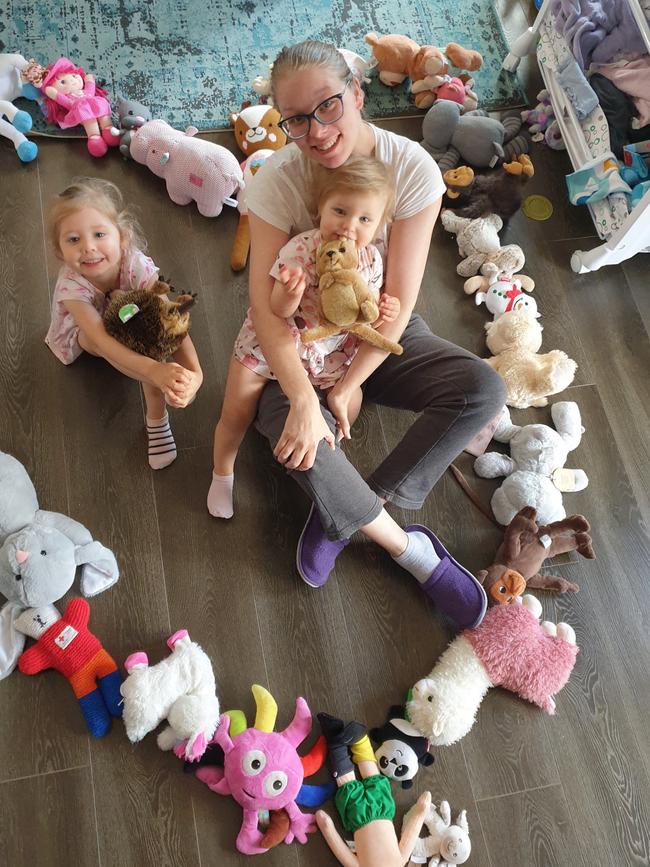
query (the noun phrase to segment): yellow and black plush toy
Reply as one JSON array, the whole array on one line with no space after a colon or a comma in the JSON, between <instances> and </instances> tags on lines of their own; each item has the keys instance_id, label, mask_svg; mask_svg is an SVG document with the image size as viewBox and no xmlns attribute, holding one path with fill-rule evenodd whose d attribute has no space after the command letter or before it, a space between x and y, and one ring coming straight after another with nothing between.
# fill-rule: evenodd
<instances>
[{"instance_id":1,"label":"yellow and black plush toy","mask_svg":"<svg viewBox=\"0 0 650 867\"><path fill-rule=\"evenodd\" d=\"M103 319L107 333L131 350L161 362L169 359L178 348L189 331L190 321L190 309L196 302L196 293L181 293L173 302L164 296L169 292L174 291L171 286L162 280L158 280L150 289L140 289L120 294L108 303Z\"/></svg>"}]
</instances>

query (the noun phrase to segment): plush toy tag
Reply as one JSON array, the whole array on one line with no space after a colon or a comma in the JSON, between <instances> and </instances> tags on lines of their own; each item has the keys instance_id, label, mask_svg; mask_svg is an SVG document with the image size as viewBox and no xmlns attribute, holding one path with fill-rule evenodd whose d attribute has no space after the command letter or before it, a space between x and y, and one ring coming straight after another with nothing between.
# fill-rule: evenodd
<instances>
[{"instance_id":1,"label":"plush toy tag","mask_svg":"<svg viewBox=\"0 0 650 867\"><path fill-rule=\"evenodd\" d=\"M64 626L64 628L54 640L55 644L62 649L66 649L72 642L77 637L78 633L71 625Z\"/></svg>"},{"instance_id":2,"label":"plush toy tag","mask_svg":"<svg viewBox=\"0 0 650 867\"><path fill-rule=\"evenodd\" d=\"M118 315L122 323L126 323L138 313L140 312L140 308L136 304L130 303L122 306L119 310Z\"/></svg>"},{"instance_id":3,"label":"plush toy tag","mask_svg":"<svg viewBox=\"0 0 650 867\"><path fill-rule=\"evenodd\" d=\"M556 488L561 492L571 492L575 490L576 486L575 473L573 470L566 468L558 468L551 474L552 481Z\"/></svg>"}]
</instances>

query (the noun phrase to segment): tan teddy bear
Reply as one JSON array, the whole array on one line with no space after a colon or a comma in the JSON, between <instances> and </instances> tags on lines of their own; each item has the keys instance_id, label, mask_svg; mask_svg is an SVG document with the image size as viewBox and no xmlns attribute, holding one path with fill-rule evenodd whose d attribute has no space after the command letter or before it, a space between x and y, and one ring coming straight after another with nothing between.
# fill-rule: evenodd
<instances>
[{"instance_id":1,"label":"tan teddy bear","mask_svg":"<svg viewBox=\"0 0 650 867\"><path fill-rule=\"evenodd\" d=\"M319 276L319 308L323 324L301 332L302 343L310 343L346 331L354 333L371 344L385 351L400 355L403 350L401 346L388 339L369 325L380 317L378 304L358 270L358 254L355 242L346 238L319 244L316 257L316 271Z\"/></svg>"},{"instance_id":2,"label":"tan teddy bear","mask_svg":"<svg viewBox=\"0 0 650 867\"><path fill-rule=\"evenodd\" d=\"M408 73L411 79L411 91L415 96L415 103L418 108L428 108L435 102L437 88L447 80L448 66L443 52L437 47L430 45L423 45L419 50L408 66Z\"/></svg>"}]
</instances>

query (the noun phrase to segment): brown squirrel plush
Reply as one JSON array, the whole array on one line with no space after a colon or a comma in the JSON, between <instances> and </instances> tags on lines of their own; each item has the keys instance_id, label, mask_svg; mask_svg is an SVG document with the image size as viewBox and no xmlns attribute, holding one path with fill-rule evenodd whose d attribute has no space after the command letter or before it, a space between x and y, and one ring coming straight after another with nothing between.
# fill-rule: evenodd
<instances>
[{"instance_id":1,"label":"brown squirrel plush","mask_svg":"<svg viewBox=\"0 0 650 867\"><path fill-rule=\"evenodd\" d=\"M301 332L302 343L310 343L345 331L354 333L374 346L385 351L400 355L404 352L400 345L388 339L370 326L379 316L379 307L358 269L358 255L355 242L346 238L319 244L316 256L316 271L319 276L319 307L323 324Z\"/></svg>"},{"instance_id":2,"label":"brown squirrel plush","mask_svg":"<svg viewBox=\"0 0 650 867\"><path fill-rule=\"evenodd\" d=\"M189 310L196 302L196 293L186 293L179 295L174 302L164 297L167 292L174 291L172 287L162 280L158 280L150 289L142 289L121 293L109 302L103 317L104 325L107 333L135 352L162 362L170 358L179 347L189 330L190 320Z\"/></svg>"}]
</instances>

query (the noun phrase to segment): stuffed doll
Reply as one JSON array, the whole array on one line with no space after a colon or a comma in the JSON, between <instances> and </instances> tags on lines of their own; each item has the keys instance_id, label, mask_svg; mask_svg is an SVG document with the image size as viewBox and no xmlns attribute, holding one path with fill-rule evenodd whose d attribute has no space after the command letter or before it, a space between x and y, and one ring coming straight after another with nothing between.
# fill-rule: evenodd
<instances>
[{"instance_id":1,"label":"stuffed doll","mask_svg":"<svg viewBox=\"0 0 650 867\"><path fill-rule=\"evenodd\" d=\"M144 105L136 101L127 99L120 97L117 104L117 113L120 127L115 130L120 137L119 150L124 159L131 159L130 145L135 131L152 119L151 111Z\"/></svg>"},{"instance_id":2,"label":"stuffed doll","mask_svg":"<svg viewBox=\"0 0 650 867\"><path fill-rule=\"evenodd\" d=\"M411 857L410 865L429 863L427 867L451 867L463 864L468 860L471 853L471 845L466 810L461 811L452 824L449 802L442 800L438 811L432 802L429 806L424 823L429 832L428 836L419 838ZM412 808L404 816L404 824L409 821Z\"/></svg>"},{"instance_id":3,"label":"stuffed doll","mask_svg":"<svg viewBox=\"0 0 650 867\"><path fill-rule=\"evenodd\" d=\"M95 157L100 157L106 154L109 146L116 147L120 145L120 138L113 127L110 104L106 98L106 91L96 86L94 75L86 73L67 58L59 58L55 63L48 66L40 88L44 96L48 123L59 125L63 130L82 124L88 138L87 147L90 154Z\"/></svg>"},{"instance_id":4,"label":"stuffed doll","mask_svg":"<svg viewBox=\"0 0 650 867\"><path fill-rule=\"evenodd\" d=\"M583 430L579 409L575 402L562 401L552 405L551 414L556 430L543 424L521 426L513 425L506 409L494 433L495 441L510 444L510 456L495 452L488 452L475 459L474 468L477 475L487 478L507 477L491 499L492 510L498 522L506 527L523 507L529 506L535 508L537 521L544 525L567 518L562 501L562 492L579 491L587 487L588 479L583 470L565 468L568 453L580 445Z\"/></svg>"},{"instance_id":5,"label":"stuffed doll","mask_svg":"<svg viewBox=\"0 0 650 867\"><path fill-rule=\"evenodd\" d=\"M534 168L529 156L523 153L509 163L503 163L500 170L496 170L487 174L476 175L470 166L462 166L446 171L443 176L447 189L445 206L453 210L458 216L471 219L483 217L494 214L500 217L505 224L521 207L525 186L529 179L534 176Z\"/></svg>"},{"instance_id":6,"label":"stuffed doll","mask_svg":"<svg viewBox=\"0 0 650 867\"><path fill-rule=\"evenodd\" d=\"M316 271L319 276L319 306L323 324L301 332L302 343L309 343L346 331L354 333L371 344L385 351L400 355L403 350L401 346L385 337L370 326L379 316L379 307L358 269L358 255L354 241L346 239L320 243L317 251Z\"/></svg>"},{"instance_id":7,"label":"stuffed doll","mask_svg":"<svg viewBox=\"0 0 650 867\"><path fill-rule=\"evenodd\" d=\"M501 375L506 385L507 392L506 405L517 408L540 407L548 405L548 396L561 392L572 383L578 365L561 350L553 350L544 354L538 354L542 341L542 325L524 310L513 310L502 315L495 320L485 324L487 347L494 355L484 360Z\"/></svg>"},{"instance_id":8,"label":"stuffed doll","mask_svg":"<svg viewBox=\"0 0 650 867\"><path fill-rule=\"evenodd\" d=\"M24 635L16 629L15 622L26 609L52 605L67 593L74 581L77 567L81 566L80 589L84 596L91 597L113 585L120 576L114 553L96 541L86 527L65 515L40 509L34 487L23 465L10 455L0 452L0 592L8 601L0 611L0 679L11 673L24 646Z\"/></svg>"},{"instance_id":9,"label":"stuffed doll","mask_svg":"<svg viewBox=\"0 0 650 867\"><path fill-rule=\"evenodd\" d=\"M441 220L445 230L456 235L459 253L464 258L457 266L457 272L460 276L469 277L476 275L479 271L485 275L512 275L521 270L525 263L525 257L519 245L512 244L501 247L498 233L504 224L501 218L495 214L471 220L457 215L452 211L446 209L441 212Z\"/></svg>"},{"instance_id":10,"label":"stuffed doll","mask_svg":"<svg viewBox=\"0 0 650 867\"><path fill-rule=\"evenodd\" d=\"M151 289L139 289L119 294L109 302L103 316L104 325L108 334L133 351L159 361L167 361L179 347L189 332L190 322L190 310L196 302L196 293L183 293L173 302L164 297L172 288L162 280L158 280Z\"/></svg>"},{"instance_id":11,"label":"stuffed doll","mask_svg":"<svg viewBox=\"0 0 650 867\"><path fill-rule=\"evenodd\" d=\"M408 717L418 731L435 746L446 746L457 742L471 730L482 700L490 688L498 686L515 693L551 714L556 713L554 696L566 684L574 666L578 650L574 631L568 623L538 622L543 607L535 597L526 594L517 605L496 605L489 609L479 627L465 630L454 639L436 663L431 673L413 686L407 706Z\"/></svg>"},{"instance_id":12,"label":"stuffed doll","mask_svg":"<svg viewBox=\"0 0 650 867\"><path fill-rule=\"evenodd\" d=\"M150 668L146 653L138 652L130 655L124 663L128 676L120 688L124 703L124 722L128 738L133 743L137 742L166 719L169 725L158 734L157 743L161 750L172 750L192 761L202 756L219 723L220 711L212 665L209 658L197 643L192 642L186 630L178 630L166 640L172 654Z\"/></svg>"},{"instance_id":13,"label":"stuffed doll","mask_svg":"<svg viewBox=\"0 0 650 867\"><path fill-rule=\"evenodd\" d=\"M390 708L386 723L380 728L372 728L369 733L371 740L379 745L375 751L375 757L381 773L385 776L399 783L403 789L412 787L414 778L418 771L420 765L427 767L434 763L434 757L428 752L429 746L428 742L404 717L404 706L395 705Z\"/></svg>"},{"instance_id":14,"label":"stuffed doll","mask_svg":"<svg viewBox=\"0 0 650 867\"><path fill-rule=\"evenodd\" d=\"M530 316L539 318L535 299L529 295L534 289L534 281L529 277L523 274L510 276L498 274L494 272L488 276L476 276L468 278L464 284L464 290L466 294L475 294L475 302L477 306L484 303L495 320L505 313L514 310L524 311Z\"/></svg>"},{"instance_id":15,"label":"stuffed doll","mask_svg":"<svg viewBox=\"0 0 650 867\"><path fill-rule=\"evenodd\" d=\"M122 714L120 691L121 677L115 662L88 627L90 608L85 599L75 598L68 603L62 617L53 605L27 609L16 619L15 626L22 634L35 639L36 643L21 654L18 660L19 671L27 675L33 675L50 668L60 672L67 678L74 692L91 735L98 737L105 736L111 727L111 717L120 718Z\"/></svg>"},{"instance_id":16,"label":"stuffed doll","mask_svg":"<svg viewBox=\"0 0 650 867\"><path fill-rule=\"evenodd\" d=\"M32 119L28 112L19 110L12 102L19 97L36 98L24 75L30 67L30 62L19 54L0 54L0 136L9 139L12 143L21 162L30 162L36 158L38 151L38 146L23 135L32 128Z\"/></svg>"},{"instance_id":17,"label":"stuffed doll","mask_svg":"<svg viewBox=\"0 0 650 867\"><path fill-rule=\"evenodd\" d=\"M505 529L504 538L495 555L493 564L477 572L477 577L487 592L489 604L512 604L527 588L536 588L554 590L560 593L578 591L580 586L559 576L540 572L545 561L558 555L575 550L586 559L595 559L588 521L581 515L573 515L546 525L536 524L536 510L532 507L523 507Z\"/></svg>"},{"instance_id":18,"label":"stuffed doll","mask_svg":"<svg viewBox=\"0 0 650 867\"><path fill-rule=\"evenodd\" d=\"M337 860L345 867L400 867L407 862L419 836L431 799L430 792L421 795L398 841L393 822L395 807L388 777L381 776L364 725L355 721L345 724L341 720L321 712L318 718L328 746L328 764L337 785L335 803L345 829L354 836L354 855L338 833L330 816L323 811L319 811L316 816L318 826ZM354 768L355 763L358 767L361 779L357 779Z\"/></svg>"}]
</instances>

